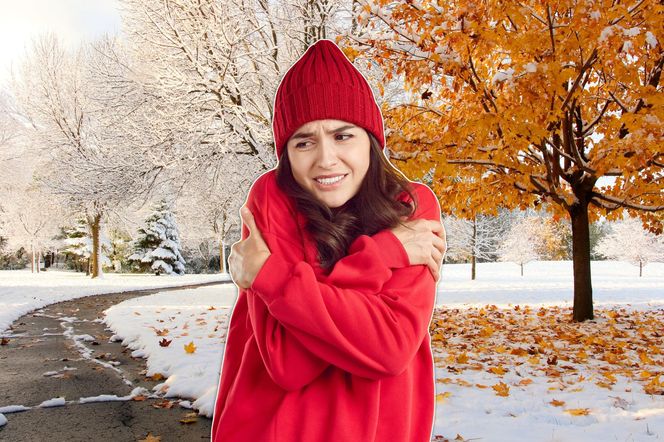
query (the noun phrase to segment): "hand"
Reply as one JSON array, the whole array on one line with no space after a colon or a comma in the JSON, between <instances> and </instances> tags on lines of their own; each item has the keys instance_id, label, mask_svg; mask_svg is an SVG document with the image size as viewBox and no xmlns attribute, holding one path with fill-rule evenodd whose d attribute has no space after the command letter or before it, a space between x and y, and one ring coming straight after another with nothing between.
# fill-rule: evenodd
<instances>
[{"instance_id":1,"label":"hand","mask_svg":"<svg viewBox=\"0 0 664 442\"><path fill-rule=\"evenodd\" d=\"M446 241L446 235L442 222L423 219L415 219L417 220L404 221L399 225L391 229L394 234L401 242L406 251L411 265L424 264L428 266L435 280L439 279L440 274L439 270L445 253L447 248Z\"/></svg>"},{"instance_id":2,"label":"hand","mask_svg":"<svg viewBox=\"0 0 664 442\"><path fill-rule=\"evenodd\" d=\"M232 280L241 288L246 289L251 287L256 276L271 253L260 232L255 223L254 217L249 209L244 205L240 211L242 221L249 231L248 237L233 244L231 248L231 252L229 256L229 268Z\"/></svg>"}]
</instances>

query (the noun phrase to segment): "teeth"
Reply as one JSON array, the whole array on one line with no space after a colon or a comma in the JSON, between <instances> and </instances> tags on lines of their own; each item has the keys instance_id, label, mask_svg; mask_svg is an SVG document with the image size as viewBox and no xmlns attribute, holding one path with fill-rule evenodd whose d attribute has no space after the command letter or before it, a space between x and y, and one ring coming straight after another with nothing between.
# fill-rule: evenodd
<instances>
[{"instance_id":1,"label":"teeth","mask_svg":"<svg viewBox=\"0 0 664 442\"><path fill-rule=\"evenodd\" d=\"M333 178L319 178L315 180L319 182L320 183L325 185L329 185L337 182L341 180L346 175L341 175Z\"/></svg>"}]
</instances>

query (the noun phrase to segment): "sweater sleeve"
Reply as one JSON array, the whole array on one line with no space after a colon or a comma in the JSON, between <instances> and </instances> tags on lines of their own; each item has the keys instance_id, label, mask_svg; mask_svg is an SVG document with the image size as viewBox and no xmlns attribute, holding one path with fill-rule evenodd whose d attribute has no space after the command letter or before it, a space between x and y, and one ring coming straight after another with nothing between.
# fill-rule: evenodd
<instances>
[{"instance_id":1,"label":"sweater sleeve","mask_svg":"<svg viewBox=\"0 0 664 442\"><path fill-rule=\"evenodd\" d=\"M261 358L271 379L283 389L290 391L301 389L320 375L329 364L312 353L289 331L279 323L269 311L264 301L252 290L248 288L247 300L251 325Z\"/></svg>"},{"instance_id":2,"label":"sweater sleeve","mask_svg":"<svg viewBox=\"0 0 664 442\"><path fill-rule=\"evenodd\" d=\"M282 388L289 391L300 389L318 377L329 364L312 353L281 324L274 317L269 311L264 301L256 295L255 291L250 288L246 291L249 322L263 363L271 379ZM259 180L249 194L247 203L253 214L258 227L271 252L277 252L290 262L295 262L297 254L293 252L297 246L290 241L283 241L277 242L273 235L268 232L268 208L269 202L265 195L266 176ZM247 227L242 226L242 239L246 239L248 232Z\"/></svg>"},{"instance_id":3,"label":"sweater sleeve","mask_svg":"<svg viewBox=\"0 0 664 442\"><path fill-rule=\"evenodd\" d=\"M361 235L352 243L348 255L338 261L330 274L324 281L318 281L312 267L303 260L294 264L284 259L279 252L271 254L257 275L252 287L265 302L271 314L311 352L320 358L350 373L372 379L379 379L400 374L405 370L420 346L428 330L435 299L435 281L426 265L415 265L393 268L390 258L386 257L378 241L369 236ZM440 211L437 199L429 189L422 197L416 218L440 220Z\"/></svg>"}]
</instances>

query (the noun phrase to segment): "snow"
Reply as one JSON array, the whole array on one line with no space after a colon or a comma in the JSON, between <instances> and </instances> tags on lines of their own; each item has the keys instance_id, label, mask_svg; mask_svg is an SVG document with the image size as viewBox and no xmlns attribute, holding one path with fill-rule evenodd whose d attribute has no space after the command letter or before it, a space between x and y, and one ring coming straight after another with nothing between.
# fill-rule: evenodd
<instances>
[{"instance_id":1,"label":"snow","mask_svg":"<svg viewBox=\"0 0 664 442\"><path fill-rule=\"evenodd\" d=\"M651 48L653 48L657 45L658 41L654 34L650 31L647 31L646 34L646 41Z\"/></svg>"},{"instance_id":2,"label":"snow","mask_svg":"<svg viewBox=\"0 0 664 442\"><path fill-rule=\"evenodd\" d=\"M207 416L212 415L230 311L236 299L237 291L235 285L224 285L161 293L125 301L106 310L104 322L119 336L125 337L122 343L134 351L133 356L147 357L147 376L153 376L158 373L166 378L165 382L155 386L155 391L164 393L165 397L180 397L194 400L191 405ZM196 348L195 353L187 353L183 347L192 341ZM166 347L160 345L163 339L171 341Z\"/></svg>"},{"instance_id":3,"label":"snow","mask_svg":"<svg viewBox=\"0 0 664 442\"><path fill-rule=\"evenodd\" d=\"M1 427L7 424L7 420L5 416L4 415L0 413L0 427Z\"/></svg>"},{"instance_id":4,"label":"snow","mask_svg":"<svg viewBox=\"0 0 664 442\"><path fill-rule=\"evenodd\" d=\"M602 42L606 40L611 36L613 35L614 31L613 26L611 25L606 27L605 27L602 31L598 40L600 42Z\"/></svg>"},{"instance_id":5,"label":"snow","mask_svg":"<svg viewBox=\"0 0 664 442\"><path fill-rule=\"evenodd\" d=\"M617 374L610 390L597 385L593 376L602 376L591 363L577 365L576 378L566 375L557 382L544 374L532 375L535 368L528 363L504 366L508 372L499 375L482 370L449 371L446 355L436 352L435 345L437 398L434 433L452 439L458 434L467 440L477 438L484 440L657 440L664 432L664 398L644 393L642 386L632 379ZM225 284L163 292L127 300L106 310L104 321L115 335L110 340L122 340L122 344L146 358L147 376L162 375L164 380L154 387L152 395L184 398L180 406L197 410L199 414L210 417L213 410L229 317L238 292L234 284ZM573 295L572 266L571 261L534 261L525 265L524 276L520 276L519 266L511 263L478 263L476 281L470 280L470 264L444 264L438 289L436 306L452 313L455 308L463 312L458 318L477 316L478 310L493 305L507 315L519 308L570 308ZM627 312L643 312L661 316L664 306L664 263L654 261L644 268L643 277L638 277L638 268L622 261L593 261L591 265L595 309L623 309ZM28 303L36 293L43 302L55 302L60 299L47 300L56 290L35 286L30 280L41 280L26 272L0 272L0 299L4 307L13 308L5 298L9 295ZM101 292L105 289L120 289L121 283L129 285L133 277L145 286L161 283L165 277L126 275L114 279L115 274L107 274L106 286L77 288L75 282L91 281L85 278L67 280L62 274L59 279L49 271L38 276L46 276L45 282L59 283L59 291L75 297L83 290ZM576 328L602 334L607 318L599 318ZM498 396L491 386L503 381L509 388L509 397ZM101 394L81 401L125 400L129 398ZM568 411L575 409L589 409L589 415L572 416ZM0 413L9 413L21 409L0 407ZM195 344L195 352L187 352L184 345ZM64 405L64 397L46 403ZM525 333L530 324L515 324ZM180 283L195 275L185 275L176 279ZM561 407L550 405L553 400L565 402ZM496 351L488 351L491 357L504 357ZM651 354L658 364L662 355ZM450 348L457 338L449 336ZM525 378L531 379L531 384L522 384ZM8 288L7 280L13 280L13 287ZM560 365L574 363L562 360ZM158 343L169 341L166 347ZM202 281L206 275L197 275Z\"/></svg>"},{"instance_id":6,"label":"snow","mask_svg":"<svg viewBox=\"0 0 664 442\"><path fill-rule=\"evenodd\" d=\"M46 408L53 407L64 406L66 402L64 397L56 397L58 398L54 398L44 401L37 406L39 408Z\"/></svg>"},{"instance_id":7,"label":"snow","mask_svg":"<svg viewBox=\"0 0 664 442\"><path fill-rule=\"evenodd\" d=\"M126 401L130 400L134 397L147 392L147 390L141 387L136 387L129 395L120 397L116 395L102 394L97 396L87 397L80 398L78 402L82 404L89 403L99 402L122 401Z\"/></svg>"},{"instance_id":8,"label":"snow","mask_svg":"<svg viewBox=\"0 0 664 442\"><path fill-rule=\"evenodd\" d=\"M437 368L437 393L450 392L450 397L437 402L435 433L453 438L459 432L464 438L493 436L493 440L540 440L543 434L555 440L578 440L582 437L591 440L621 440L644 433L646 424L656 434L664 429L664 401L634 390L626 395L617 393L628 386L622 379L613 386L614 393L589 382L583 391L550 390L552 385L544 375L525 388L511 387L509 400L495 395L493 389L467 388L460 384L464 381L473 384L494 384L496 376L485 372L464 371L459 377L459 384L440 382L451 377L444 368ZM105 321L130 349L138 350L147 358L148 376L158 374L165 376L164 382L154 387L157 394L188 399L182 406L190 406L209 418L212 414L230 312L237 293L232 285L160 293L130 300L107 309ZM519 266L507 263L478 263L477 281L470 281L470 264L444 265L437 295L437 307L473 310L491 304L507 309L517 305L570 307L573 294L570 261L537 261L527 264L524 278L519 276ZM599 308L626 307L636 310L664 309L664 263L650 263L641 279L630 264L614 261L592 262L595 306ZM549 404L553 398L566 402L565 409L590 407L593 412L587 416L573 416ZM513 369L500 379L509 385L522 379ZM195 353L187 353L183 346L192 342L196 345ZM161 347L158 342L164 338L171 341L168 347ZM616 408L616 402L628 409ZM484 423L478 428L477 421Z\"/></svg>"},{"instance_id":9,"label":"snow","mask_svg":"<svg viewBox=\"0 0 664 442\"><path fill-rule=\"evenodd\" d=\"M537 71L537 63L533 62L530 62L524 65L524 69L528 72L532 73Z\"/></svg>"},{"instance_id":10,"label":"snow","mask_svg":"<svg viewBox=\"0 0 664 442\"><path fill-rule=\"evenodd\" d=\"M624 41L621 51L624 52L628 52L632 50L633 50L633 44L631 41L627 40L628 41Z\"/></svg>"},{"instance_id":11,"label":"snow","mask_svg":"<svg viewBox=\"0 0 664 442\"><path fill-rule=\"evenodd\" d=\"M8 413L6 414L17 412L25 411L30 409L30 407L28 407L20 405L13 405L9 406L6 406L0 407L0 413Z\"/></svg>"},{"instance_id":12,"label":"snow","mask_svg":"<svg viewBox=\"0 0 664 442\"><path fill-rule=\"evenodd\" d=\"M500 70L493 76L492 81L491 79L492 84L501 82L506 81L511 81L513 77L514 72L515 72L513 68L510 68L506 70Z\"/></svg>"},{"instance_id":13,"label":"snow","mask_svg":"<svg viewBox=\"0 0 664 442\"><path fill-rule=\"evenodd\" d=\"M624 29L623 32L624 36L628 37L632 37L636 36L640 34L641 30L639 27L635 27L628 29Z\"/></svg>"},{"instance_id":14,"label":"snow","mask_svg":"<svg viewBox=\"0 0 664 442\"><path fill-rule=\"evenodd\" d=\"M92 279L83 273L53 270L33 274L28 270L14 270L0 271L0 334L7 330L16 319L32 311L54 303L102 293L112 293L153 288L172 287L215 281L227 281L231 278L226 274L189 274L173 277L165 275L158 276L145 274L126 274L106 273L102 279Z\"/></svg>"}]
</instances>

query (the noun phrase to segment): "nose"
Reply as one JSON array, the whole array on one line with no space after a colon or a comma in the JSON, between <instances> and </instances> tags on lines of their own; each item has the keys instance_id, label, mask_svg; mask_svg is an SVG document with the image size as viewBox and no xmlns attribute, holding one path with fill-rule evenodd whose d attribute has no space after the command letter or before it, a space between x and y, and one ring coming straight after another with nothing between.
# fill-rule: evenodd
<instances>
[{"instance_id":1,"label":"nose","mask_svg":"<svg viewBox=\"0 0 664 442\"><path fill-rule=\"evenodd\" d=\"M320 143L320 147L318 150L318 164L321 168L328 169L333 167L337 164L338 160L336 148L332 142L326 138Z\"/></svg>"}]
</instances>

